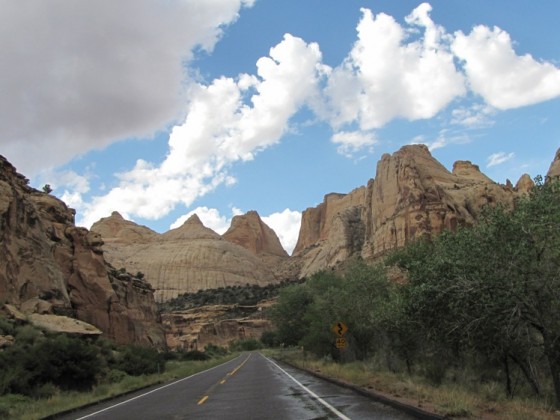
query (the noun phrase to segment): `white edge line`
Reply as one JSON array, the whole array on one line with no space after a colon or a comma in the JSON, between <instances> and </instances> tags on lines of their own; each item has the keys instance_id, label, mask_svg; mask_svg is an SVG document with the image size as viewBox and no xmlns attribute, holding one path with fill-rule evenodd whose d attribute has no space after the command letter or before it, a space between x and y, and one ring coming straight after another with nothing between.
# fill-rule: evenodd
<instances>
[{"instance_id":1,"label":"white edge line","mask_svg":"<svg viewBox=\"0 0 560 420\"><path fill-rule=\"evenodd\" d=\"M198 372L189 376L185 377L175 381L152 390L142 394L129 399L95 412L79 418L75 420L80 420L85 419L114 408L125 404L129 402L143 397L150 394L178 383L194 377L217 368L238 359L241 355L226 362L203 371ZM118 396L114 397L117 398Z\"/></svg>"},{"instance_id":2,"label":"white edge line","mask_svg":"<svg viewBox=\"0 0 560 420\"><path fill-rule=\"evenodd\" d=\"M316 394L296 379L277 364L273 361L267 357L263 355L266 359L291 379L309 394L316 399L323 405L335 414L341 419L348 420L352 420L346 416Z\"/></svg>"}]
</instances>

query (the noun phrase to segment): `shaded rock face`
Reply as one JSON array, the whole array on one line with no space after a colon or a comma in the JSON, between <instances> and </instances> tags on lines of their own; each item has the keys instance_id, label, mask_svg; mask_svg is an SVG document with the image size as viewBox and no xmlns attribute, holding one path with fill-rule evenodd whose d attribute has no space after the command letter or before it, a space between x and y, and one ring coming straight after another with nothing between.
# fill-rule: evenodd
<instances>
[{"instance_id":1,"label":"shaded rock face","mask_svg":"<svg viewBox=\"0 0 560 420\"><path fill-rule=\"evenodd\" d=\"M223 238L233 243L237 244L258 255L262 254L273 255L280 257L288 257L287 253L283 248L278 237L274 231L262 221L258 213L254 211L250 211L244 215L233 217L230 228L224 233Z\"/></svg>"},{"instance_id":2,"label":"shaded rock face","mask_svg":"<svg viewBox=\"0 0 560 420\"><path fill-rule=\"evenodd\" d=\"M259 306L239 307L235 305L210 305L183 311L162 314L162 321L165 328L168 348L175 349L203 351L208 344L225 347L234 341L254 338L259 339L264 331L269 331L274 328L271 321L263 317L263 308L269 306L271 302L262 302Z\"/></svg>"},{"instance_id":3,"label":"shaded rock face","mask_svg":"<svg viewBox=\"0 0 560 420\"><path fill-rule=\"evenodd\" d=\"M61 201L54 197L29 187L25 178L17 173L14 167L4 158L0 156L0 256L0 295L6 302L18 307L25 305L27 301L40 299L49 303L52 311L56 314L72 316L97 327L111 338L122 343L134 342L164 345L163 329L157 323L156 309L152 290L148 284L139 280L135 283L111 275L101 250L102 241L99 235L74 225L74 212Z\"/></svg>"},{"instance_id":4,"label":"shaded rock face","mask_svg":"<svg viewBox=\"0 0 560 420\"><path fill-rule=\"evenodd\" d=\"M551 178L555 178L560 176L560 148L556 153L553 161L550 166L549 170L547 174L547 177Z\"/></svg>"},{"instance_id":5,"label":"shaded rock face","mask_svg":"<svg viewBox=\"0 0 560 420\"><path fill-rule=\"evenodd\" d=\"M369 181L366 187L361 187L348 194L331 194L326 196L324 202L314 208L308 209L303 213L301 230L294 254L301 262L300 278L322 269L332 267L352 256L359 256L366 259L376 259L418 237L437 234L446 229L454 230L457 226L474 223L484 206L499 203L511 205L516 197L527 192L534 185L528 175L524 175L515 186L497 184L480 172L478 167L467 161L458 161L451 172L433 158L425 145L410 145L402 148L392 155L385 154L378 163L375 178Z\"/></svg>"},{"instance_id":6,"label":"shaded rock face","mask_svg":"<svg viewBox=\"0 0 560 420\"><path fill-rule=\"evenodd\" d=\"M131 272L141 272L155 289L155 297L158 302L166 301L184 293L191 293L203 289L209 289L228 286L251 284L265 285L278 280L273 271L259 256L242 246L229 241L210 229L204 226L196 215L191 216L182 226L162 234L153 234L149 232L148 237L137 240L130 235L122 233L123 230L130 231L134 222L125 221L118 214L113 213L111 217L100 220L91 227L94 232L109 232L107 225L111 226L113 236L104 238L103 248L108 261L116 267L124 267ZM255 237L255 243L263 244L262 253L274 246ZM237 234L234 229L232 236L237 238L245 237ZM265 226L262 230L271 229ZM139 231L137 227L131 230Z\"/></svg>"}]
</instances>

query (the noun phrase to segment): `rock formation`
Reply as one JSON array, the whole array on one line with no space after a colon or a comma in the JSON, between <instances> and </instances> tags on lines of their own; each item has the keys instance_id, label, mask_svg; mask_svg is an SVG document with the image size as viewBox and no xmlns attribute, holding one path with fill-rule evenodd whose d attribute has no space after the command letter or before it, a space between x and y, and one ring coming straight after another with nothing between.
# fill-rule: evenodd
<instances>
[{"instance_id":1,"label":"rock formation","mask_svg":"<svg viewBox=\"0 0 560 420\"><path fill-rule=\"evenodd\" d=\"M28 186L28 181L4 158L0 156L0 256L0 294L5 303L11 304L16 308L24 307L41 313L50 312L55 315L68 315L93 325L118 342L151 343L155 345L164 345L163 331L157 320L153 291L146 282L127 276L116 277L104 259L99 235L74 225L74 212L54 196L38 191ZM47 317L51 321L55 318Z\"/></svg>"},{"instance_id":2,"label":"rock formation","mask_svg":"<svg viewBox=\"0 0 560 420\"><path fill-rule=\"evenodd\" d=\"M257 255L267 254L282 257L288 257L287 253L283 248L278 237L274 231L262 221L260 217L256 211L250 211L244 215L235 216L232 220L230 228L223 235L224 239L243 247Z\"/></svg>"},{"instance_id":3,"label":"rock formation","mask_svg":"<svg viewBox=\"0 0 560 420\"><path fill-rule=\"evenodd\" d=\"M458 225L471 224L476 220L484 206L499 203L511 205L515 197L528 191L533 184L528 175L524 175L515 186L497 184L480 172L479 167L467 161L456 162L451 173L433 157L425 145L410 145L402 148L392 155L384 154L378 164L375 178L369 181L366 187L359 188L348 194L329 194L319 206L304 210L299 238L294 254L301 262L300 278L322 269L332 267L354 255L367 259L376 259L420 236L437 234L446 229L455 229Z\"/></svg>"},{"instance_id":4,"label":"rock formation","mask_svg":"<svg viewBox=\"0 0 560 420\"><path fill-rule=\"evenodd\" d=\"M549 170L547 174L547 177L552 178L559 177L560 175L560 148L556 153L553 161L550 166Z\"/></svg>"},{"instance_id":5,"label":"rock formation","mask_svg":"<svg viewBox=\"0 0 560 420\"><path fill-rule=\"evenodd\" d=\"M257 306L242 307L235 305L209 305L188 310L162 314L162 321L165 327L168 347L173 349L194 350L203 350L209 344L226 347L233 341L253 338L259 339L263 332L274 329L272 323L263 316L263 309L270 306L272 302L262 302Z\"/></svg>"},{"instance_id":6,"label":"rock formation","mask_svg":"<svg viewBox=\"0 0 560 420\"><path fill-rule=\"evenodd\" d=\"M270 228L264 225L256 213L247 218L252 223L245 223L244 218L238 219L240 225L246 225L251 229L256 226L261 230L261 235L252 231L246 233L240 226L230 229L230 242L215 232L204 226L196 215L191 216L181 227L159 234L125 220L117 213L113 213L110 217L102 219L92 226L92 231L112 235L103 237L105 255L109 262L116 267L124 267L132 273L141 272L156 290L155 295L158 302L166 301L183 293L195 292L199 290L236 285L254 284L263 285L277 281L275 274L256 253L257 249L265 255L271 250L276 253L280 253L277 247L279 241ZM139 239L129 233L147 232ZM236 239L249 248L236 244ZM255 252L250 251L252 245Z\"/></svg>"}]
</instances>

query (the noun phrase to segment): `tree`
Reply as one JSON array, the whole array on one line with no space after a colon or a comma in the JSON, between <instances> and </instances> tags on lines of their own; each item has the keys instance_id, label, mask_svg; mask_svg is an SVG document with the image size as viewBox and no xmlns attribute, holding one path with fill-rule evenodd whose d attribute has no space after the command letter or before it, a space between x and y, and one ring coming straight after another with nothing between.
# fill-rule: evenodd
<instances>
[{"instance_id":1,"label":"tree","mask_svg":"<svg viewBox=\"0 0 560 420\"><path fill-rule=\"evenodd\" d=\"M529 195L516 203L513 210L502 207L487 210L482 221L474 227L460 229L455 233L447 232L431 241L422 241L394 254L388 262L398 265L408 273L408 283L403 289L405 311L410 318L416 319L427 337L441 346L457 351L474 350L496 361L501 360L505 367L508 392L512 393L509 377L509 361L514 362L523 373L534 390L539 393L540 387L535 370L540 355L544 355L548 361L549 375L554 385L556 400L560 405L560 184L556 181L544 182L538 177L535 186Z\"/></svg>"},{"instance_id":2,"label":"tree","mask_svg":"<svg viewBox=\"0 0 560 420\"><path fill-rule=\"evenodd\" d=\"M43 192L47 194L49 194L53 191L50 184L45 184L42 188Z\"/></svg>"}]
</instances>

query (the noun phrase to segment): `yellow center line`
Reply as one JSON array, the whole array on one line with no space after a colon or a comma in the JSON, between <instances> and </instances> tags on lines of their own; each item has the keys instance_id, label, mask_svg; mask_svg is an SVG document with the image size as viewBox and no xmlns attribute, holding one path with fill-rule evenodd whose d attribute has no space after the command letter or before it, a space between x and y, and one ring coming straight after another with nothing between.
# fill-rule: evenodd
<instances>
[{"instance_id":1,"label":"yellow center line","mask_svg":"<svg viewBox=\"0 0 560 420\"><path fill-rule=\"evenodd\" d=\"M218 384L222 384L222 385L226 382L227 378L228 377L232 376L244 366L251 356L251 354L249 354L245 360L233 370L226 375L220 382L210 387L206 393L207 395L203 396L198 402L197 405L201 405L205 403L208 399L209 398L209 394L211 394Z\"/></svg>"}]
</instances>

